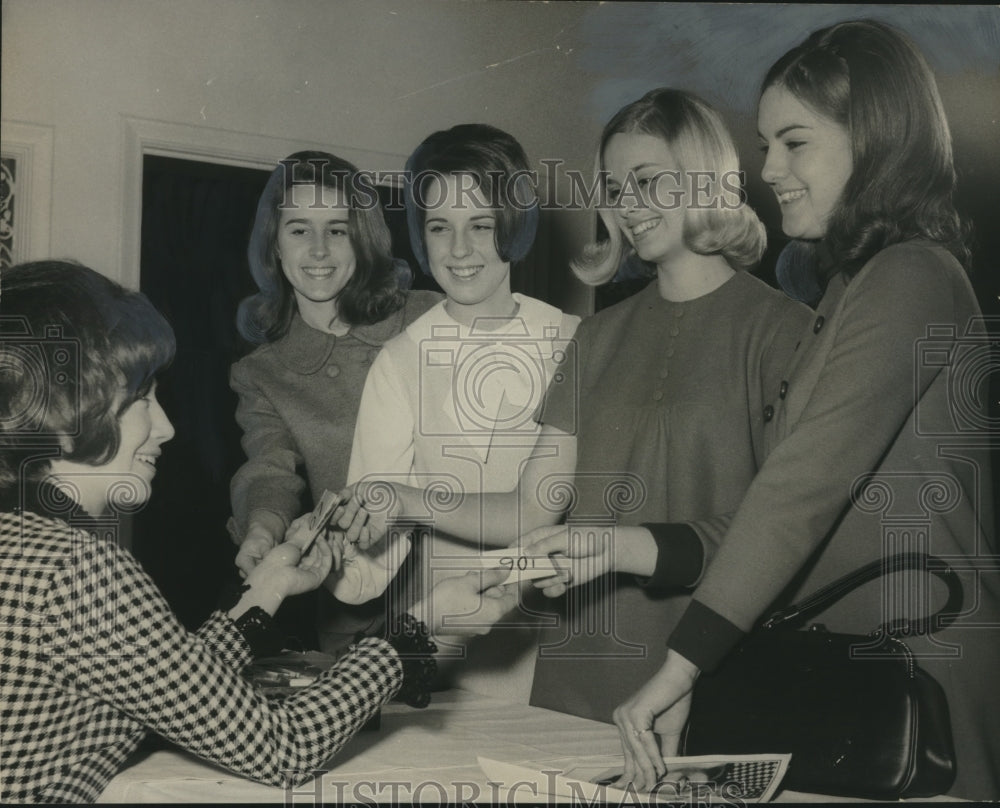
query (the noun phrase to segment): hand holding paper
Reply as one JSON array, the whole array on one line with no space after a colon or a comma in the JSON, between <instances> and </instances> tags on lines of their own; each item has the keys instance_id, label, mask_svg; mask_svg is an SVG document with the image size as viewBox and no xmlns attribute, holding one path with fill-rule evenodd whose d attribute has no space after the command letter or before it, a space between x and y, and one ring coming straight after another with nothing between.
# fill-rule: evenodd
<instances>
[{"instance_id":1,"label":"hand holding paper","mask_svg":"<svg viewBox=\"0 0 1000 808\"><path fill-rule=\"evenodd\" d=\"M483 552L477 556L482 565L483 569L501 569L509 571L509 575L500 585L506 585L522 581L527 581L542 578L550 578L558 574L559 570L553 563L552 559L545 555L537 556L524 554L516 548L502 548L495 550Z\"/></svg>"},{"instance_id":2,"label":"hand holding paper","mask_svg":"<svg viewBox=\"0 0 1000 808\"><path fill-rule=\"evenodd\" d=\"M323 533L341 500L338 494L326 490L320 498L313 511L304 518L296 519L289 527L285 535L285 540L295 543L301 550L303 555L308 554L317 538Z\"/></svg>"},{"instance_id":3,"label":"hand holding paper","mask_svg":"<svg viewBox=\"0 0 1000 808\"><path fill-rule=\"evenodd\" d=\"M552 574L533 584L549 597L561 596L568 587L585 583L606 573L615 568L610 538L607 527L591 527L576 525L541 526L521 538L522 552L533 557L547 557L551 564Z\"/></svg>"},{"instance_id":4,"label":"hand holding paper","mask_svg":"<svg viewBox=\"0 0 1000 808\"><path fill-rule=\"evenodd\" d=\"M509 576L503 569L495 568L481 571L472 570L466 574L440 580L427 595L408 610L412 615L426 624L432 636L439 634L452 635L485 635L499 619L517 605L517 588L502 585Z\"/></svg>"}]
</instances>

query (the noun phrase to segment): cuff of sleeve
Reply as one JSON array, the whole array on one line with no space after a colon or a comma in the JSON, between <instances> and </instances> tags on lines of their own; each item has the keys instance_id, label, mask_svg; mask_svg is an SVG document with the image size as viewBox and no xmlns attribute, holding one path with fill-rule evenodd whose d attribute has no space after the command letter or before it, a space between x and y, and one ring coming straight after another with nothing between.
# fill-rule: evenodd
<instances>
[{"instance_id":1,"label":"cuff of sleeve","mask_svg":"<svg viewBox=\"0 0 1000 808\"><path fill-rule=\"evenodd\" d=\"M657 548L657 559L653 574L647 578L637 577L638 584L644 588L659 589L682 587L692 587L698 582L703 572L704 550L700 537L692 527L685 523L646 523L641 526L649 530L653 537Z\"/></svg>"},{"instance_id":2,"label":"cuff of sleeve","mask_svg":"<svg viewBox=\"0 0 1000 808\"><path fill-rule=\"evenodd\" d=\"M245 531L241 530L236 520L235 516L230 516L226 523L226 528L229 534L231 541L237 546L241 545Z\"/></svg>"},{"instance_id":3,"label":"cuff of sleeve","mask_svg":"<svg viewBox=\"0 0 1000 808\"><path fill-rule=\"evenodd\" d=\"M271 480L256 480L247 488L245 497L239 501L234 497L234 512L238 514L245 514L248 522L257 511L267 511L276 515L287 525L294 518L302 513L303 505L301 490L290 490Z\"/></svg>"},{"instance_id":4,"label":"cuff of sleeve","mask_svg":"<svg viewBox=\"0 0 1000 808\"><path fill-rule=\"evenodd\" d=\"M231 618L224 612L215 610L197 632L198 636L206 643L214 654L219 657L234 670L240 671L254 659L245 637L240 632Z\"/></svg>"},{"instance_id":5,"label":"cuff of sleeve","mask_svg":"<svg viewBox=\"0 0 1000 808\"><path fill-rule=\"evenodd\" d=\"M689 660L704 672L711 672L739 642L744 637L744 632L731 622L697 600L692 600L685 612L667 641L667 646Z\"/></svg>"},{"instance_id":6,"label":"cuff of sleeve","mask_svg":"<svg viewBox=\"0 0 1000 808\"><path fill-rule=\"evenodd\" d=\"M249 513L248 524L248 530L250 525L256 522L275 537L280 542L283 538L288 525L283 517L279 514L267 509L255 509Z\"/></svg>"}]
</instances>

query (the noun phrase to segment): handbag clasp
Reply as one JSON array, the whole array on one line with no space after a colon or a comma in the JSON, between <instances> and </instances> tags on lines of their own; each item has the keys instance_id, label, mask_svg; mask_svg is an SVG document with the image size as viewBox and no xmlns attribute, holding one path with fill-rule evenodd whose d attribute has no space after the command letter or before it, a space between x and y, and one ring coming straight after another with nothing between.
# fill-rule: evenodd
<instances>
[{"instance_id":1,"label":"handbag clasp","mask_svg":"<svg viewBox=\"0 0 1000 808\"><path fill-rule=\"evenodd\" d=\"M761 627L765 629L772 629L779 625L797 617L801 612L793 606L787 609L777 611L771 614Z\"/></svg>"}]
</instances>

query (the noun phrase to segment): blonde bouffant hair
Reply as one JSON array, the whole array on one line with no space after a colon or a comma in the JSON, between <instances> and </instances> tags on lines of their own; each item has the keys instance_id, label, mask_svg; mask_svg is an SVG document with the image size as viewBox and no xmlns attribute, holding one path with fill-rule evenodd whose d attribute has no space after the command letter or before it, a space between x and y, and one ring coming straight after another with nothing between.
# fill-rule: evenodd
<instances>
[{"instance_id":1,"label":"blonde bouffant hair","mask_svg":"<svg viewBox=\"0 0 1000 808\"><path fill-rule=\"evenodd\" d=\"M600 285L612 279L625 259L635 255L615 219L615 209L607 205L606 175L603 155L610 139L617 134L644 134L661 138L679 163L678 168L689 178L697 171L699 198L708 200L708 204L687 208L683 229L684 242L692 252L704 255L720 254L735 270L750 269L757 265L766 247L765 229L755 212L745 204L741 187L733 187L734 179L740 177L736 149L720 115L707 103L691 93L669 88L659 88L649 92L640 99L625 106L610 120L603 130L596 159L596 172L600 201L598 211L608 233L608 239L586 247L582 256L571 264L576 275L587 284ZM735 193L739 198L735 205L731 200ZM649 265L650 276L656 269Z\"/></svg>"}]
</instances>

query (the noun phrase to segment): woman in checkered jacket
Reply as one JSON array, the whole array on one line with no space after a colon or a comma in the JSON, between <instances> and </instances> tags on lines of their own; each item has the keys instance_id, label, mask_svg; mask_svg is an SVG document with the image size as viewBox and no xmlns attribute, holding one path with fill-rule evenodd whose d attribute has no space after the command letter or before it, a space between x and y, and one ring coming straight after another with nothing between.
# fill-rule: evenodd
<instances>
[{"instance_id":1,"label":"woman in checkered jacket","mask_svg":"<svg viewBox=\"0 0 1000 808\"><path fill-rule=\"evenodd\" d=\"M276 705L238 675L252 657L253 643L267 637L268 621L286 596L315 588L331 570L331 548L323 537L303 556L302 522L249 575L237 602L227 611L216 611L196 633L187 633L138 561L114 541L119 514L137 510L148 498L158 456L174 430L155 397L155 374L173 358L174 337L168 324L141 294L128 291L84 266L54 261L15 266L2 275L4 321L0 330L0 558L0 798L11 802L93 801L149 731L249 778L276 785L300 783L336 753L381 705L398 694L419 707L426 703L425 683L434 666L428 629L415 615L429 614L424 604L390 622L385 638L365 637L314 684ZM466 576L434 590L435 612L479 611L478 623L494 621L513 605L513 596L491 587L504 577L498 570L495 579Z\"/></svg>"}]
</instances>

